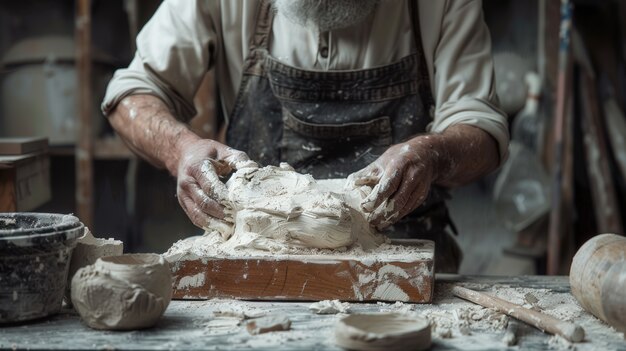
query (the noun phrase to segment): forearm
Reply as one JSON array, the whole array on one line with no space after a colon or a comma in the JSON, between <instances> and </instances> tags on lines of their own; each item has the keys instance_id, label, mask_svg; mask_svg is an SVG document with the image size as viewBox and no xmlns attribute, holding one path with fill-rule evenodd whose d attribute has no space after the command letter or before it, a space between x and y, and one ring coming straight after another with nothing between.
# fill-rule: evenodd
<instances>
[{"instance_id":1,"label":"forearm","mask_svg":"<svg viewBox=\"0 0 626 351\"><path fill-rule=\"evenodd\" d=\"M431 150L435 163L435 173L434 184L449 187L459 186L475 180L489 173L497 168L500 160L497 142L490 134L479 128L464 124L458 124L450 127L440 134L425 135L414 138L411 142L422 143Z\"/></svg>"},{"instance_id":2,"label":"forearm","mask_svg":"<svg viewBox=\"0 0 626 351\"><path fill-rule=\"evenodd\" d=\"M175 177L177 174L177 167L181 154L180 150L188 143L201 139L183 123L174 118L163 101L151 95L132 95L123 99L109 115L109 121L113 127L130 149L154 165L160 168L167 168Z\"/></svg>"}]
</instances>

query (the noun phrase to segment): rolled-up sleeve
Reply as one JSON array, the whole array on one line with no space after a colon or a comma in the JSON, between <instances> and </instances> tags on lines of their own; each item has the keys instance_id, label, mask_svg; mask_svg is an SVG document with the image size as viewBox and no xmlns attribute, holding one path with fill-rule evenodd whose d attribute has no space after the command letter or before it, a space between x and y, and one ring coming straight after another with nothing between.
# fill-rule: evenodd
<instances>
[{"instance_id":1,"label":"rolled-up sleeve","mask_svg":"<svg viewBox=\"0 0 626 351\"><path fill-rule=\"evenodd\" d=\"M435 48L433 60L433 91L436 104L433 122L430 127L432 132L442 132L451 125L460 124L468 124L479 128L490 134L498 143L501 162L506 159L508 152L509 135L507 118L504 112L499 109L495 86L495 80L491 50L491 41L489 32L483 18L481 1L469 0L448 0L442 21L440 36Z\"/></svg>"},{"instance_id":2,"label":"rolled-up sleeve","mask_svg":"<svg viewBox=\"0 0 626 351\"><path fill-rule=\"evenodd\" d=\"M217 37L211 16L210 2L199 0L166 0L161 5L149 22L142 29L137 38L137 53L128 68L117 70L109 84L101 107L104 114L108 115L124 97L136 94L149 94L160 98L169 108L177 119L188 122L196 113L193 103L193 99L204 75L214 62Z\"/></svg>"}]
</instances>

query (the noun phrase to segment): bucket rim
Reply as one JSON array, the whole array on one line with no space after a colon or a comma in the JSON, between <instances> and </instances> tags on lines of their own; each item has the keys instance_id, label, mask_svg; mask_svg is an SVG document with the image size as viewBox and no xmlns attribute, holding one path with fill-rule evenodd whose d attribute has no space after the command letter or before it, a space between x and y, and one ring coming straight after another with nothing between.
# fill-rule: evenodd
<instances>
[{"instance_id":1,"label":"bucket rim","mask_svg":"<svg viewBox=\"0 0 626 351\"><path fill-rule=\"evenodd\" d=\"M31 239L35 237L40 237L52 235L57 235L67 233L67 239L72 239L82 235L82 229L84 225L78 218L70 214L47 213L31 212L6 212L0 214L0 221L5 220L14 220L18 218L25 219L34 222L40 219L45 219L53 223L52 224L35 227L31 227L7 229L0 229L0 241L8 240L13 241L21 239Z\"/></svg>"}]
</instances>

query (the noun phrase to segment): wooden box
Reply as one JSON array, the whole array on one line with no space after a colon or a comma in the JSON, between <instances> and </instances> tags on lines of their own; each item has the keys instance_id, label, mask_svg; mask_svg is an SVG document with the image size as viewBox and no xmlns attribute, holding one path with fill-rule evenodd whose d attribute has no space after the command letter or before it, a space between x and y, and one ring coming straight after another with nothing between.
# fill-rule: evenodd
<instances>
[{"instance_id":1,"label":"wooden box","mask_svg":"<svg viewBox=\"0 0 626 351\"><path fill-rule=\"evenodd\" d=\"M0 156L0 212L18 212L31 211L49 201L51 197L50 185L49 162L49 158L47 154L43 152L30 153L30 154L10 156Z\"/></svg>"}]
</instances>

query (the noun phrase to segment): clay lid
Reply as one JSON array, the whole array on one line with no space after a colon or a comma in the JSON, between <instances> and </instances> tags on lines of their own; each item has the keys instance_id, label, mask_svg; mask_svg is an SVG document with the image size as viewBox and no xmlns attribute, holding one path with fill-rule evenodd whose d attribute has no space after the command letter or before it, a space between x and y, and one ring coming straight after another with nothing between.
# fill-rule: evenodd
<instances>
[{"instance_id":1,"label":"clay lid","mask_svg":"<svg viewBox=\"0 0 626 351\"><path fill-rule=\"evenodd\" d=\"M0 62L3 66L30 63L40 63L49 60L72 62L75 60L75 47L73 37L69 36L43 36L29 38L19 41L10 47ZM93 62L108 64L114 64L115 60L111 57L97 48L92 48Z\"/></svg>"}]
</instances>

